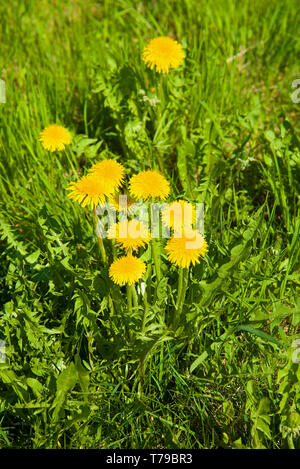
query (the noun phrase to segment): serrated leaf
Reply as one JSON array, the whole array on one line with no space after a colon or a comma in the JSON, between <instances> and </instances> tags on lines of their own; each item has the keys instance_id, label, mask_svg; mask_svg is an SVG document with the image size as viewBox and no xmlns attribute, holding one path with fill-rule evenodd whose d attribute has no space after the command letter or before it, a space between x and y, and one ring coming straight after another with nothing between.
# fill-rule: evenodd
<instances>
[{"instance_id":1,"label":"serrated leaf","mask_svg":"<svg viewBox=\"0 0 300 469\"><path fill-rule=\"evenodd\" d=\"M53 417L53 421L56 422L59 418L60 411L63 407L68 394L74 387L77 381L78 377L76 367L72 361L68 367L61 372L57 379L57 386L56 395L53 403L51 408L54 408Z\"/></svg>"},{"instance_id":2,"label":"serrated leaf","mask_svg":"<svg viewBox=\"0 0 300 469\"><path fill-rule=\"evenodd\" d=\"M168 278L165 277L161 279L157 287L157 288L156 292L158 301L160 302L164 300L166 300L167 294L167 292Z\"/></svg>"},{"instance_id":3,"label":"serrated leaf","mask_svg":"<svg viewBox=\"0 0 300 469\"><path fill-rule=\"evenodd\" d=\"M89 371L84 368L81 362L80 356L76 355L75 360L75 366L77 371L79 383L81 388L84 393L86 393L88 392L89 382L89 375L90 375Z\"/></svg>"},{"instance_id":4,"label":"serrated leaf","mask_svg":"<svg viewBox=\"0 0 300 469\"><path fill-rule=\"evenodd\" d=\"M195 360L194 361L190 367L190 372L192 373L199 365L205 361L208 356L208 352L206 351L205 351Z\"/></svg>"},{"instance_id":5,"label":"serrated leaf","mask_svg":"<svg viewBox=\"0 0 300 469\"><path fill-rule=\"evenodd\" d=\"M263 443L265 438L269 439L273 438L271 436L270 428L271 418L269 414L270 412L270 402L268 398L262 398L259 402L258 407L252 407L250 416L253 423L251 430L251 435L254 441L256 447L264 447ZM260 431L262 434L261 436Z\"/></svg>"},{"instance_id":6,"label":"serrated leaf","mask_svg":"<svg viewBox=\"0 0 300 469\"><path fill-rule=\"evenodd\" d=\"M227 425L233 420L235 413L233 405L231 401L225 401L222 406L222 408L223 412L226 417L226 423Z\"/></svg>"}]
</instances>

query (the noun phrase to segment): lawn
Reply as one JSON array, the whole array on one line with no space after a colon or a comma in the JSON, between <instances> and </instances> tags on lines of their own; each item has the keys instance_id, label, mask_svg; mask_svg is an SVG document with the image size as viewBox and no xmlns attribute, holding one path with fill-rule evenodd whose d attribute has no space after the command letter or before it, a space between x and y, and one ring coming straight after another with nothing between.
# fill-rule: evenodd
<instances>
[{"instance_id":1,"label":"lawn","mask_svg":"<svg viewBox=\"0 0 300 469\"><path fill-rule=\"evenodd\" d=\"M6 95L0 104L0 448L25 449L51 448L72 449L211 449L222 448L271 449L300 448L300 342L299 207L300 155L299 112L300 108L299 29L299 1L219 0L144 1L122 0L13 0L0 3L0 77L5 82ZM142 266L139 278L129 285L118 283L121 274L113 276L111 266L125 253L119 242L98 235L101 217L94 207L78 203L68 191L104 160L115 160L124 173L120 193L138 193L134 178L146 171L157 172L165 183L147 181L152 202L156 201L156 189L165 203L183 200L203 208L205 242L195 264L178 265L169 256L170 239L147 240L133 253ZM185 58L164 74L143 61L143 51L152 39L165 35L176 41ZM56 122L72 137L62 150L49 151L41 140L41 131Z\"/></svg>"}]
</instances>

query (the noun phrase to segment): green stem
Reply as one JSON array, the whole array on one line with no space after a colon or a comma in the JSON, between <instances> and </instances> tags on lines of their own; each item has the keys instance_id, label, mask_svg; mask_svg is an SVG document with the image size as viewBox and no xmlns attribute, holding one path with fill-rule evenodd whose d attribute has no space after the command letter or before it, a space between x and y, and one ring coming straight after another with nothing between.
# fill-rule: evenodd
<instances>
[{"instance_id":1,"label":"green stem","mask_svg":"<svg viewBox=\"0 0 300 469\"><path fill-rule=\"evenodd\" d=\"M157 83L158 91L158 96L159 102L158 106L157 121L156 132L162 124L163 114L165 107L166 97L165 92L167 76L161 73L159 83ZM159 148L156 155L160 170L164 175L166 173L164 165L163 160L160 154Z\"/></svg>"},{"instance_id":2,"label":"green stem","mask_svg":"<svg viewBox=\"0 0 300 469\"><path fill-rule=\"evenodd\" d=\"M167 93L165 93L167 76L163 74L161 74L159 80L156 81L156 84L157 94L159 102L157 106L156 123L156 133L157 133L162 125L163 114L165 109L165 105L166 101ZM160 153L160 152L159 148L156 153L156 158L155 158L158 163L160 171L164 174L166 174L166 172L164 164L163 159Z\"/></svg>"},{"instance_id":3,"label":"green stem","mask_svg":"<svg viewBox=\"0 0 300 469\"><path fill-rule=\"evenodd\" d=\"M131 315L132 311L132 290L131 285L127 285L127 310L128 308L127 314L130 315Z\"/></svg>"},{"instance_id":4,"label":"green stem","mask_svg":"<svg viewBox=\"0 0 300 469\"><path fill-rule=\"evenodd\" d=\"M148 306L147 295L147 290L146 288L143 296L144 308L143 318L142 321L142 325L141 330L142 334L144 333L146 320L148 314L149 304Z\"/></svg>"},{"instance_id":5,"label":"green stem","mask_svg":"<svg viewBox=\"0 0 300 469\"><path fill-rule=\"evenodd\" d=\"M179 268L178 279L178 285L177 298L176 307L176 311L178 311L178 308L180 303L180 299L182 294L183 282L183 268Z\"/></svg>"},{"instance_id":6,"label":"green stem","mask_svg":"<svg viewBox=\"0 0 300 469\"><path fill-rule=\"evenodd\" d=\"M139 375L138 394L140 398L142 397L143 393L144 380L145 372L145 368L144 357L140 357L139 370ZM145 327L148 310L147 293L146 289L143 296L144 306L144 311L142 320L141 333L144 334Z\"/></svg>"},{"instance_id":7,"label":"green stem","mask_svg":"<svg viewBox=\"0 0 300 469\"><path fill-rule=\"evenodd\" d=\"M96 208L93 209L93 214L95 229L96 235L101 256L102 259L105 266L107 263L107 258L103 241L102 237L98 235L98 228L97 230L98 218L96 212Z\"/></svg>"},{"instance_id":8,"label":"green stem","mask_svg":"<svg viewBox=\"0 0 300 469\"><path fill-rule=\"evenodd\" d=\"M54 167L55 161L54 156L54 152L49 151L50 157L50 175L53 186L54 186Z\"/></svg>"},{"instance_id":9,"label":"green stem","mask_svg":"<svg viewBox=\"0 0 300 469\"><path fill-rule=\"evenodd\" d=\"M139 305L138 304L138 298L136 290L134 285L131 285L132 292L132 296L134 308L136 308L137 309Z\"/></svg>"},{"instance_id":10,"label":"green stem","mask_svg":"<svg viewBox=\"0 0 300 469\"><path fill-rule=\"evenodd\" d=\"M189 269L187 268L180 268L179 272L178 287L178 293L176 306L175 313L173 319L173 325L175 329L180 319L181 314L185 299L186 292L188 284L188 277Z\"/></svg>"},{"instance_id":11,"label":"green stem","mask_svg":"<svg viewBox=\"0 0 300 469\"><path fill-rule=\"evenodd\" d=\"M158 114L158 125L159 125L161 120L165 104L165 80L166 78L164 74L161 74L160 77L159 84L158 97L159 101Z\"/></svg>"},{"instance_id":12,"label":"green stem","mask_svg":"<svg viewBox=\"0 0 300 469\"><path fill-rule=\"evenodd\" d=\"M111 240L112 244L112 253L113 261L115 261L117 257L117 253L116 242L114 239Z\"/></svg>"},{"instance_id":13,"label":"green stem","mask_svg":"<svg viewBox=\"0 0 300 469\"><path fill-rule=\"evenodd\" d=\"M152 252L155 268L155 270L157 282L157 285L161 279L160 260L160 256L158 246L156 239L152 239Z\"/></svg>"}]
</instances>

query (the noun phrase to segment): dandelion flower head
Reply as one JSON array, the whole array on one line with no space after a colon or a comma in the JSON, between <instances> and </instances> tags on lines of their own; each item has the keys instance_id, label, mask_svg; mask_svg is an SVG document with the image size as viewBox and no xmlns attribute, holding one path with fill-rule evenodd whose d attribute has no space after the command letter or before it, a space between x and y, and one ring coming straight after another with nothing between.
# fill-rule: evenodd
<instances>
[{"instance_id":1,"label":"dandelion flower head","mask_svg":"<svg viewBox=\"0 0 300 469\"><path fill-rule=\"evenodd\" d=\"M151 40L148 45L144 48L143 55L143 60L147 66L149 66L152 71L155 66L158 73L168 73L170 69L177 69L184 59L184 55L182 45L175 40L170 37L166 36L160 36Z\"/></svg>"},{"instance_id":2,"label":"dandelion flower head","mask_svg":"<svg viewBox=\"0 0 300 469\"><path fill-rule=\"evenodd\" d=\"M105 204L105 196L111 195L111 188L107 187L106 183L95 174L88 174L88 175L81 177L78 181L70 183L67 190L71 191L67 196L74 201L76 201L83 207L90 205L92 209L96 208L98 204Z\"/></svg>"},{"instance_id":3,"label":"dandelion flower head","mask_svg":"<svg viewBox=\"0 0 300 469\"><path fill-rule=\"evenodd\" d=\"M169 196L170 190L170 184L162 174L156 170L146 170L132 176L129 182L129 189L131 196L137 199L144 198L142 199L158 198L164 200Z\"/></svg>"},{"instance_id":4,"label":"dandelion flower head","mask_svg":"<svg viewBox=\"0 0 300 469\"><path fill-rule=\"evenodd\" d=\"M180 237L176 237L176 234L170 239L168 241L165 248L169 261L174 264L182 268L186 268L190 266L190 264L196 265L195 264L200 262L201 258L203 258L208 249L207 243L202 235L198 231L190 229L185 229Z\"/></svg>"},{"instance_id":5,"label":"dandelion flower head","mask_svg":"<svg viewBox=\"0 0 300 469\"><path fill-rule=\"evenodd\" d=\"M135 283L145 274L146 270L146 265L141 259L136 257L131 254L129 254L115 260L111 265L109 271L109 275L113 281L115 283L121 286L126 284L131 285Z\"/></svg>"},{"instance_id":6,"label":"dandelion flower head","mask_svg":"<svg viewBox=\"0 0 300 469\"><path fill-rule=\"evenodd\" d=\"M123 166L118 162L112 159L106 159L108 160L103 160L97 163L90 168L89 173L97 175L99 179L103 179L106 185L111 187L111 192L113 192L120 187L124 180L125 171Z\"/></svg>"},{"instance_id":7,"label":"dandelion flower head","mask_svg":"<svg viewBox=\"0 0 300 469\"><path fill-rule=\"evenodd\" d=\"M42 145L46 150L50 150L52 153L56 150L64 150L65 146L66 145L70 144L71 140L71 135L67 129L60 125L56 124L52 124L47 127L40 133L39 140L41 141Z\"/></svg>"}]
</instances>

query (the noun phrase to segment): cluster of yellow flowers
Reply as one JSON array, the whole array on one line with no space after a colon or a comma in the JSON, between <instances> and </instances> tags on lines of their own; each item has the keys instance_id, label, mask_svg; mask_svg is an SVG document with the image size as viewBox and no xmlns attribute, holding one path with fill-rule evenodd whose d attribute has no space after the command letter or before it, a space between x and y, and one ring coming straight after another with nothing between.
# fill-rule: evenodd
<instances>
[{"instance_id":1,"label":"cluster of yellow flowers","mask_svg":"<svg viewBox=\"0 0 300 469\"><path fill-rule=\"evenodd\" d=\"M162 212L162 223L173 230L173 235L168 241L165 248L168 257L170 261L180 267L187 267L200 261L207 250L207 243L197 230L193 229L191 225L195 223L195 211L193 205L180 199L167 205ZM146 270L145 262L133 255L133 251L137 251L140 247L144 247L151 239L147 226L141 222L134 219L130 220L126 219L112 225L108 231L108 238L116 240L121 249L125 250L126 254L113 262L110 267L109 273L114 282L119 285L132 284L138 281L144 274ZM116 194L124 180L125 171L122 165L113 159L101 161L93 166L88 174L69 186L69 197L84 207L89 205L95 210L97 204L104 204L106 197L108 202L116 199ZM138 199L149 200L166 200L170 193L170 184L162 174L156 170L146 170L133 175L129 181L129 193L133 201ZM191 217L182 217L187 208L191 208ZM177 235L181 229L182 235Z\"/></svg>"},{"instance_id":2,"label":"cluster of yellow flowers","mask_svg":"<svg viewBox=\"0 0 300 469\"><path fill-rule=\"evenodd\" d=\"M200 261L207 251L207 243L201 234L194 228L196 215L194 207L183 199L171 203L165 208L162 214L162 223L173 231L172 237L167 242L165 248L169 261L182 268L185 268ZM69 198L79 203L83 207L90 205L96 217L96 206L109 202L120 211L122 211L118 198L118 192L125 179L125 169L117 160L107 159L93 165L86 175L68 185ZM117 285L131 285L137 282L144 274L146 270L146 263L132 253L151 241L151 237L146 226L139 221L126 219L109 228L108 238L116 240L120 248L125 250L125 254L113 262L109 269L109 275ZM130 214L130 206L139 200L148 201L165 201L170 195L170 185L166 178L159 172L155 170L145 170L131 177L128 186L130 197L129 204L124 207ZM168 73L170 69L177 69L183 61L184 55L181 44L169 37L162 36L154 39L146 46L143 52L143 59L146 65L160 73ZM63 150L71 141L71 134L63 127L57 124L52 124L44 129L40 136L40 140L44 148L52 152L56 150ZM190 209L188 217L181 215Z\"/></svg>"}]
</instances>

